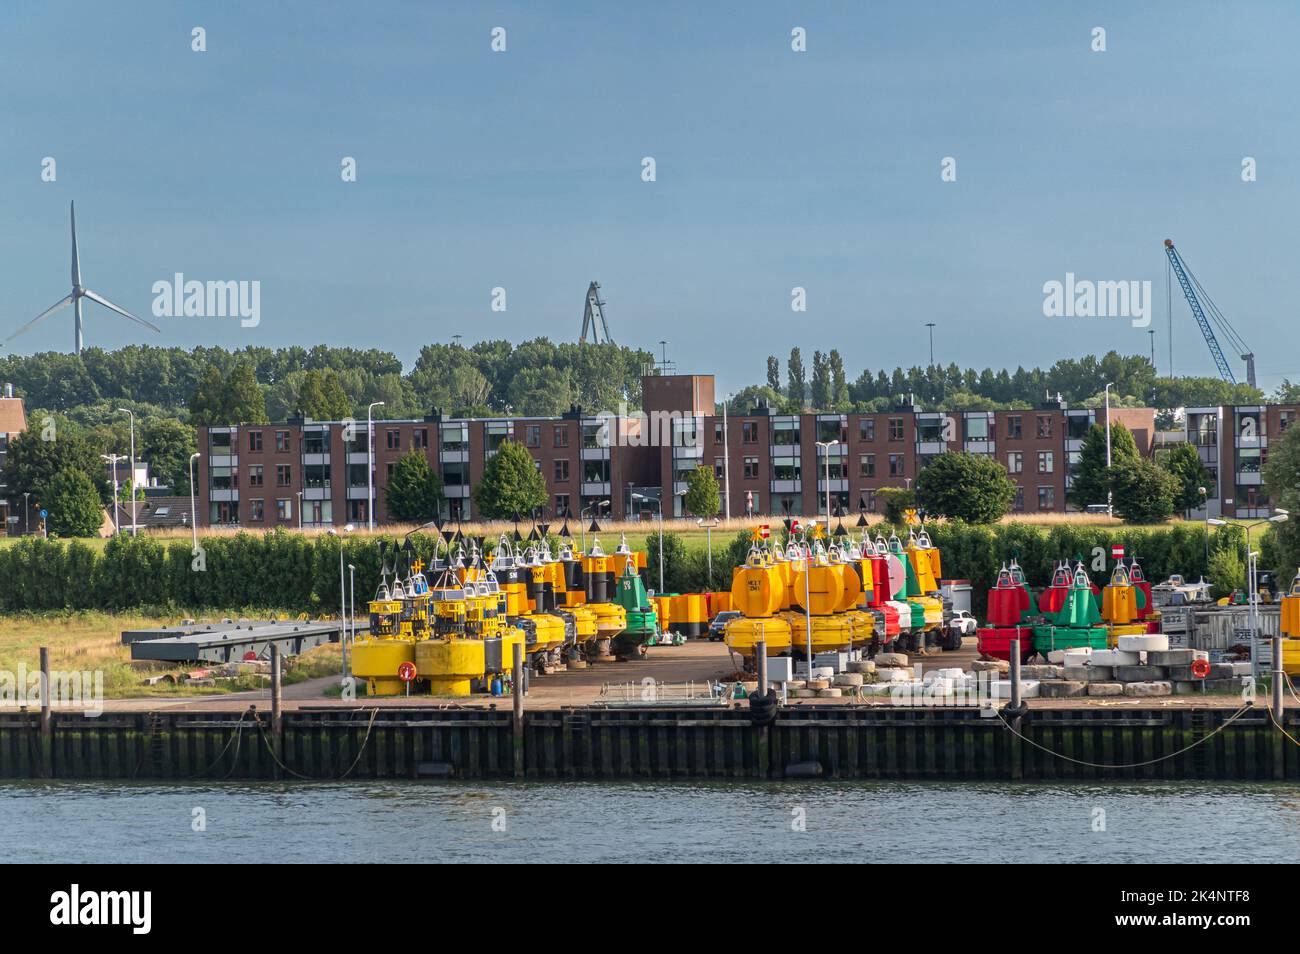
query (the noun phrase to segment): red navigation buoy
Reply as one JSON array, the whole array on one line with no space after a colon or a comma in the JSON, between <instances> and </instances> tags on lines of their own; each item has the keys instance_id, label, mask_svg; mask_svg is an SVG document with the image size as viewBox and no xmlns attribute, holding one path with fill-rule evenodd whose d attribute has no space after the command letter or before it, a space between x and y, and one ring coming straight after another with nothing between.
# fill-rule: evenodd
<instances>
[{"instance_id":1,"label":"red navigation buoy","mask_svg":"<svg viewBox=\"0 0 1300 954\"><path fill-rule=\"evenodd\" d=\"M256 661L258 657L255 651L250 650L246 651L243 657L244 661Z\"/></svg>"}]
</instances>

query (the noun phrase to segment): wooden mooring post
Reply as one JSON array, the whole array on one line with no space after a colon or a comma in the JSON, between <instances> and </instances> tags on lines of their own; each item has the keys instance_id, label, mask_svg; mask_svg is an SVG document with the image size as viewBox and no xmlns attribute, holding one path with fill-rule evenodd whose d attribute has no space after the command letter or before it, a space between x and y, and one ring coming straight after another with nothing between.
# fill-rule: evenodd
<instances>
[{"instance_id":1,"label":"wooden mooring post","mask_svg":"<svg viewBox=\"0 0 1300 954\"><path fill-rule=\"evenodd\" d=\"M513 691L512 696L513 708L512 729L513 751L513 773L515 777L523 777L525 772L524 753L524 696L525 692L524 675L523 646L516 641L513 645Z\"/></svg>"},{"instance_id":2,"label":"wooden mooring post","mask_svg":"<svg viewBox=\"0 0 1300 954\"><path fill-rule=\"evenodd\" d=\"M45 779L53 776L53 725L51 691L52 686L50 669L49 652L48 647L40 647L39 652L40 680L39 685L41 702L39 728L40 732L41 774Z\"/></svg>"}]
</instances>

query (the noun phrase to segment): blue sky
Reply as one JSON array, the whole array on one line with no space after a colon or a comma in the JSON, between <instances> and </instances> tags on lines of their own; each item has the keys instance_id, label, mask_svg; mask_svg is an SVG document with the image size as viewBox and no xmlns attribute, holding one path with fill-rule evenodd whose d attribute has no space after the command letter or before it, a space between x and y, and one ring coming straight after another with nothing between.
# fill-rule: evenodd
<instances>
[{"instance_id":1,"label":"blue sky","mask_svg":"<svg viewBox=\"0 0 1300 954\"><path fill-rule=\"evenodd\" d=\"M1168 372L1163 238L1169 237L1257 354L1262 386L1293 377L1300 336L1292 285L1300 142L1295 116L1300 8L1290 3L654 3L57 3L0 7L0 211L0 337L68 292L68 200L77 200L84 284L148 318L154 281L172 277L261 281L261 325L244 329L228 318L166 318L158 337L89 304L86 344L113 347L140 340L179 346L324 344L384 347L410 362L424 342L491 338L577 340L586 283L600 280L615 340L656 350L662 338L682 371L716 371L722 392L761 380L766 354L839 347L849 371L926 363L926 321L936 321L936 361L1015 368L1108 349L1147 354L1149 335L1122 319L1045 319L1042 283L1055 279L1152 280L1159 371ZM1214 374L1213 363L1180 296L1173 308L1175 372ZM71 316L65 312L13 342L13 351L71 350ZM807 288L808 312L791 313L792 287ZM1256 157L1259 181L1241 182L1242 157ZM340 180L342 157L357 158L358 182ZM192 27L206 28L208 52L190 51ZM490 51L490 30L507 29L507 52ZM790 30L806 28L808 52L791 51ZM641 181L641 157L656 158L657 182ZM957 159L957 182L939 180L944 156ZM57 182L40 181L44 156L57 159ZM489 309L494 286L507 289L507 311ZM1105 27L1107 52L1091 51L1091 30Z\"/></svg>"}]
</instances>

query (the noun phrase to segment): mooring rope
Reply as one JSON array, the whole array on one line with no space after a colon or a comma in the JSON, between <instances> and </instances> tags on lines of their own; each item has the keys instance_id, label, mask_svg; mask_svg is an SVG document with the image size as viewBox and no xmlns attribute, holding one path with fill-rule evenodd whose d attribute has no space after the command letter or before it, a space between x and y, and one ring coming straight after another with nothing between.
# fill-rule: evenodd
<instances>
[{"instance_id":1,"label":"mooring rope","mask_svg":"<svg viewBox=\"0 0 1300 954\"><path fill-rule=\"evenodd\" d=\"M359 762L361 757L365 750L369 740L380 708L377 706L371 710L371 716L365 737L358 752L353 762L339 779L344 779L348 777Z\"/></svg>"},{"instance_id":2,"label":"mooring rope","mask_svg":"<svg viewBox=\"0 0 1300 954\"><path fill-rule=\"evenodd\" d=\"M1140 762L1116 764L1096 763L1074 758L1055 751L1026 737L1011 725L1003 715L1001 709L996 710L999 718L1006 728L1019 739L1053 756L1072 763L1090 767L1105 769L1123 769L1149 766L1176 757L1204 743L1222 731L1254 707L1248 704L1243 706L1229 718L1211 732L1187 746L1174 752L1152 759Z\"/></svg>"},{"instance_id":3,"label":"mooring rope","mask_svg":"<svg viewBox=\"0 0 1300 954\"><path fill-rule=\"evenodd\" d=\"M314 780L309 777L301 774L291 769L281 761L266 734L265 728L259 721L258 726L260 736L270 755L275 764L283 770L296 778L306 781Z\"/></svg>"}]
</instances>

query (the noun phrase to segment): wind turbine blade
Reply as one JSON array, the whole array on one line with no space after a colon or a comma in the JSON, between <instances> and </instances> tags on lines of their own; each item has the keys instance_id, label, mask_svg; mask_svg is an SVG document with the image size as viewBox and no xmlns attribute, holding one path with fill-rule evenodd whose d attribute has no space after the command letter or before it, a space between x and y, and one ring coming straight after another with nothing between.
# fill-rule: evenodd
<instances>
[{"instance_id":1,"label":"wind turbine blade","mask_svg":"<svg viewBox=\"0 0 1300 954\"><path fill-rule=\"evenodd\" d=\"M161 333L161 329L149 322L134 315L109 301L105 298L90 290L85 290L83 296L113 311L120 315L138 323L158 333Z\"/></svg>"},{"instance_id":2,"label":"wind turbine blade","mask_svg":"<svg viewBox=\"0 0 1300 954\"><path fill-rule=\"evenodd\" d=\"M70 294L58 302L24 325L7 338L3 343L7 345L9 341L11 341L41 321L65 307L73 303L74 298L73 294Z\"/></svg>"},{"instance_id":3,"label":"wind turbine blade","mask_svg":"<svg viewBox=\"0 0 1300 954\"><path fill-rule=\"evenodd\" d=\"M74 288L80 285L80 273L79 258L75 222L75 200L71 205L70 209L71 223L72 249L72 281Z\"/></svg>"}]
</instances>

